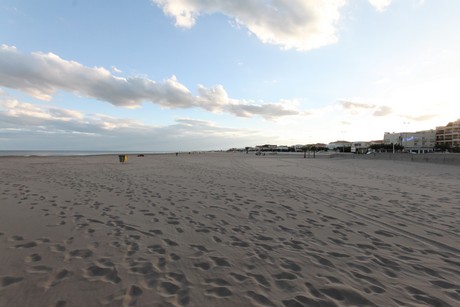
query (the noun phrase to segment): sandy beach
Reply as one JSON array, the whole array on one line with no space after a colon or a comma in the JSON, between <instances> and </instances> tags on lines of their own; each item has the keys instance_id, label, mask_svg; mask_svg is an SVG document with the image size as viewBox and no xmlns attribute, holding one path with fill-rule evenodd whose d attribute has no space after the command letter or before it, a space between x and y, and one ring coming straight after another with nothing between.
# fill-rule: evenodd
<instances>
[{"instance_id":1,"label":"sandy beach","mask_svg":"<svg viewBox=\"0 0 460 307\"><path fill-rule=\"evenodd\" d=\"M460 306L460 166L401 161L333 159L326 158L304 159L300 156L259 156L241 153L204 153L197 154L129 156L128 163L120 164L117 156L58 157L0 157L0 306L316 306Z\"/></svg>"}]
</instances>

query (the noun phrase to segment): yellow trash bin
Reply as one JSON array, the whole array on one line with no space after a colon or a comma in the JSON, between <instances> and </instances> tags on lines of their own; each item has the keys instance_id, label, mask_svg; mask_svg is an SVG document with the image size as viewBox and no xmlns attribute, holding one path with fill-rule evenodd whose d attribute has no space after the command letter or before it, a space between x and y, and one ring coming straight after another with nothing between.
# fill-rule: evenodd
<instances>
[{"instance_id":1,"label":"yellow trash bin","mask_svg":"<svg viewBox=\"0 0 460 307\"><path fill-rule=\"evenodd\" d=\"M127 162L128 160L128 155L119 155L119 162L122 163Z\"/></svg>"}]
</instances>

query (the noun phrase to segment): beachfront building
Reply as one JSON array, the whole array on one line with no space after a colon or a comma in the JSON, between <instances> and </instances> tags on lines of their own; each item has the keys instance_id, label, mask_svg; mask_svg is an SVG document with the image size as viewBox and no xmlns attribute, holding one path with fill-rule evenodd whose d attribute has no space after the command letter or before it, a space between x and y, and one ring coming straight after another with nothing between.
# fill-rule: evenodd
<instances>
[{"instance_id":1,"label":"beachfront building","mask_svg":"<svg viewBox=\"0 0 460 307\"><path fill-rule=\"evenodd\" d=\"M352 144L352 142L350 142L342 140L337 140L339 141L332 142L327 145L327 148L330 150L342 151L346 148L350 148Z\"/></svg>"},{"instance_id":2,"label":"beachfront building","mask_svg":"<svg viewBox=\"0 0 460 307\"><path fill-rule=\"evenodd\" d=\"M403 146L405 152L418 153L426 153L433 152L436 142L436 135L435 130L431 129L432 130L426 130L414 132L401 132L393 133L385 132L384 137L384 144L397 144Z\"/></svg>"},{"instance_id":3,"label":"beachfront building","mask_svg":"<svg viewBox=\"0 0 460 307\"><path fill-rule=\"evenodd\" d=\"M276 145L264 144L266 145L258 145L255 147L256 151L277 151L278 146Z\"/></svg>"},{"instance_id":4,"label":"beachfront building","mask_svg":"<svg viewBox=\"0 0 460 307\"><path fill-rule=\"evenodd\" d=\"M304 148L305 144L297 144L295 145L294 146L294 151L297 152L302 152L303 150L303 146Z\"/></svg>"},{"instance_id":5,"label":"beachfront building","mask_svg":"<svg viewBox=\"0 0 460 307\"><path fill-rule=\"evenodd\" d=\"M373 140L369 142L369 145L382 145L384 144L384 140Z\"/></svg>"},{"instance_id":6,"label":"beachfront building","mask_svg":"<svg viewBox=\"0 0 460 307\"><path fill-rule=\"evenodd\" d=\"M367 152L370 145L371 145L370 142L365 142L361 141L359 142L353 142L351 145L351 151L352 153L363 154Z\"/></svg>"},{"instance_id":7,"label":"beachfront building","mask_svg":"<svg viewBox=\"0 0 460 307\"><path fill-rule=\"evenodd\" d=\"M328 149L327 144L321 143L317 143L314 145L318 152L319 151L324 151Z\"/></svg>"},{"instance_id":8,"label":"beachfront building","mask_svg":"<svg viewBox=\"0 0 460 307\"><path fill-rule=\"evenodd\" d=\"M285 145L281 145L277 146L277 151L282 152L287 152L289 151L289 147Z\"/></svg>"},{"instance_id":9,"label":"beachfront building","mask_svg":"<svg viewBox=\"0 0 460 307\"><path fill-rule=\"evenodd\" d=\"M435 133L436 139L436 145L439 147L450 148L454 149L455 148L460 148L460 119L449 123L445 126L436 127Z\"/></svg>"}]
</instances>

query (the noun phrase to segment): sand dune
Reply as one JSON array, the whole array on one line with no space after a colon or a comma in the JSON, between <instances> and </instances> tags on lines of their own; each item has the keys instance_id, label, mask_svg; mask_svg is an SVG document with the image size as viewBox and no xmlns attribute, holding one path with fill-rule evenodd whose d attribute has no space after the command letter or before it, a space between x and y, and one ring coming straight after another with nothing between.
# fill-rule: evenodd
<instances>
[{"instance_id":1,"label":"sand dune","mask_svg":"<svg viewBox=\"0 0 460 307\"><path fill-rule=\"evenodd\" d=\"M305 159L300 156L257 156L236 153L148 156L130 157L128 163L120 164L115 156L0 158L0 298L0 306L413 306L460 306L460 170L459 166L377 160Z\"/></svg>"}]
</instances>

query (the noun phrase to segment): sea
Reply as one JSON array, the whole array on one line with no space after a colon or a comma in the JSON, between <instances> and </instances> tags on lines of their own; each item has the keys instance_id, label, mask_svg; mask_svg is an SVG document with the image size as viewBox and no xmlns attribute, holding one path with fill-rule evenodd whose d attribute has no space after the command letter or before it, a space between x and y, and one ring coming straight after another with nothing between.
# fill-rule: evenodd
<instances>
[{"instance_id":1,"label":"sea","mask_svg":"<svg viewBox=\"0 0 460 307\"><path fill-rule=\"evenodd\" d=\"M13 151L7 150L0 150L0 156L19 156L23 157L34 156L83 156L100 155L104 155L135 154L160 154L173 153L166 151L78 151L56 150L37 150L39 151L19 150Z\"/></svg>"}]
</instances>

